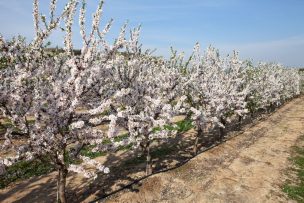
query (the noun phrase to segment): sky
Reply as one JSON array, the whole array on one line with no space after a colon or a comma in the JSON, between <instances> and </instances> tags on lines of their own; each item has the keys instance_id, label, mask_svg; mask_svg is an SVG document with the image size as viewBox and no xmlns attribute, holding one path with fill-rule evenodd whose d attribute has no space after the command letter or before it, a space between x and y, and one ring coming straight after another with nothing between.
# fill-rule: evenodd
<instances>
[{"instance_id":1,"label":"sky","mask_svg":"<svg viewBox=\"0 0 304 203\"><path fill-rule=\"evenodd\" d=\"M190 54L196 42L201 44L202 49L206 49L210 44L220 50L221 55L225 56L234 50L238 50L242 59L251 59L255 62L277 62L290 67L304 67L304 0L180 0L106 0L104 5L101 26L103 26L113 17L114 23L108 37L110 41L117 37L121 26L128 20L130 28L141 25L142 29L140 38L144 48L156 49L155 55L169 56L171 46L175 49ZM6 38L10 38L19 34L24 36L29 40L33 39L34 31L32 16L32 0L0 0L0 33ZM53 46L63 46L63 34L58 30L49 39ZM87 0L87 16L88 28L91 18L91 14L96 10L97 0ZM73 40L76 47L81 47L81 41L77 21L73 27L74 33ZM40 12L48 14L49 0L40 0ZM58 0L59 5L58 9L62 8L67 0Z\"/></svg>"}]
</instances>

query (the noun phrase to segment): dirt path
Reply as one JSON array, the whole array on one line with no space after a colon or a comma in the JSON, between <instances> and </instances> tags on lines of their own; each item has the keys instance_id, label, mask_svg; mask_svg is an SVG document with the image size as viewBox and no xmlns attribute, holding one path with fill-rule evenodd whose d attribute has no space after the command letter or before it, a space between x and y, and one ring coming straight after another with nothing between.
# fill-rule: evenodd
<instances>
[{"instance_id":1,"label":"dirt path","mask_svg":"<svg viewBox=\"0 0 304 203\"><path fill-rule=\"evenodd\" d=\"M284 171L288 165L288 159L291 147L299 136L304 134L304 97L293 100L265 120L250 128L240 135L230 140L225 143L199 155L181 167L168 172L155 175L141 182L132 189L125 190L108 199L106 202L179 202L243 202L249 203L266 202L287 202L286 196L281 191L281 187L284 181Z\"/></svg>"}]
</instances>

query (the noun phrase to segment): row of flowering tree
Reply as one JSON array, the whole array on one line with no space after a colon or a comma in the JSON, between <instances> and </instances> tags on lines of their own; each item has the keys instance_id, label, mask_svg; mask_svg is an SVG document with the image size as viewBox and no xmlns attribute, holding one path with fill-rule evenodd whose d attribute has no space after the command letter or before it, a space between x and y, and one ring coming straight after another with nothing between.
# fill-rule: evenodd
<instances>
[{"instance_id":1,"label":"row of flowering tree","mask_svg":"<svg viewBox=\"0 0 304 203\"><path fill-rule=\"evenodd\" d=\"M8 41L0 37L0 114L12 123L1 138L1 151L14 150L13 156L0 158L0 173L4 174L7 167L19 161L48 158L58 172L57 197L58 202L66 202L65 190L68 171L81 173L88 178L96 178L98 172L109 173L109 168L92 159L81 155L81 150L89 146L92 151L109 151L121 146L132 144L133 148L140 148L145 152L147 160L146 174L152 174L151 144L156 140L165 140L176 135L173 121L175 116L183 114L192 120L197 133L193 149L195 155L199 151L198 142L208 128L217 126L222 130L234 115L240 119L260 109L274 108L299 94L300 78L296 69L288 69L276 64L260 64L254 67L247 61L241 61L236 52L226 57L220 57L218 50L210 46L202 55L199 44L195 45L194 51L189 59L185 60L183 55L173 51L172 56L169 60L152 56L150 50L143 50L139 41L140 27L131 30L129 37L126 37L127 25L123 26L114 43L107 42L105 38L111 27L112 20L101 29L99 25L102 12L102 0L93 16L92 26L87 30L85 1L70 0L61 13L57 17L56 0L51 0L49 17L39 14L39 0L34 0L33 13L36 36L28 45L21 37ZM53 31L64 24L64 52L51 53L45 48L46 42ZM72 28L78 8L80 32L83 44L80 55L75 55L72 40L73 35ZM114 142L122 127L129 133L122 141ZM106 132L95 127L106 124L110 127ZM96 171L87 170L87 165L95 167ZM21 144L15 140L22 140Z\"/></svg>"}]
</instances>

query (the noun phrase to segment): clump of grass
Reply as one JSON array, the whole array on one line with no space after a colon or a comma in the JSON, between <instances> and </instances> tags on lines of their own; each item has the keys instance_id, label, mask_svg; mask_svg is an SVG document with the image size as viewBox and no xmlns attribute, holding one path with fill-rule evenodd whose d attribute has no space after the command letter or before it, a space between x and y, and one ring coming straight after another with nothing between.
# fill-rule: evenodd
<instances>
[{"instance_id":1,"label":"clump of grass","mask_svg":"<svg viewBox=\"0 0 304 203\"><path fill-rule=\"evenodd\" d=\"M100 151L95 152L92 152L92 150L95 146L93 145L89 145L91 146L86 146L80 151L80 155L88 157L92 159L93 159L100 156L104 156L108 153L104 152L98 152ZM125 134L119 135L115 137L114 138L114 142L119 142L127 138L130 135L127 133ZM120 150L128 150L132 148L132 145L130 144L125 146L121 146L117 149ZM108 139L104 139L102 143L105 144L111 144L111 140L107 138Z\"/></svg>"},{"instance_id":2,"label":"clump of grass","mask_svg":"<svg viewBox=\"0 0 304 203\"><path fill-rule=\"evenodd\" d=\"M115 137L114 138L114 142L119 142L127 138L128 138L129 134L128 133L124 133L126 134L119 135Z\"/></svg>"},{"instance_id":3,"label":"clump of grass","mask_svg":"<svg viewBox=\"0 0 304 203\"><path fill-rule=\"evenodd\" d=\"M124 133L126 134L119 135L115 137L114 138L114 142L119 142L127 138L129 135L128 133ZM111 144L111 140L109 138L105 138L102 142L102 144Z\"/></svg>"},{"instance_id":4,"label":"clump of grass","mask_svg":"<svg viewBox=\"0 0 304 203\"><path fill-rule=\"evenodd\" d=\"M177 127L177 131L180 133L185 132L189 130L194 127L191 120L189 119L185 119L176 123Z\"/></svg>"},{"instance_id":5,"label":"clump of grass","mask_svg":"<svg viewBox=\"0 0 304 203\"><path fill-rule=\"evenodd\" d=\"M120 146L118 149L118 151L123 150L127 150L125 151L130 150L131 150L133 146L132 144L128 144L130 145Z\"/></svg>"},{"instance_id":6,"label":"clump of grass","mask_svg":"<svg viewBox=\"0 0 304 203\"><path fill-rule=\"evenodd\" d=\"M163 129L159 127L155 127L152 132L154 133L160 131L164 129L165 130L172 131L176 130L178 133L182 133L187 131L191 129L192 127L193 129L193 125L191 120L189 119L184 119L184 120L176 122L175 125L165 125L163 128Z\"/></svg>"},{"instance_id":7,"label":"clump of grass","mask_svg":"<svg viewBox=\"0 0 304 203\"><path fill-rule=\"evenodd\" d=\"M93 159L100 156L105 156L106 154L106 152L102 152L96 151L98 152L92 152L92 149L95 147L93 146L86 146L80 151L80 155L88 157L92 159Z\"/></svg>"},{"instance_id":8,"label":"clump of grass","mask_svg":"<svg viewBox=\"0 0 304 203\"><path fill-rule=\"evenodd\" d=\"M298 202L304 202L304 147L298 147L298 146L293 148L293 154L291 158L290 159L292 163L292 166L290 170L295 172L297 177L296 180L293 178L287 183L283 186L283 191L292 199L297 201ZM303 135L300 139L301 142L304 142L304 137Z\"/></svg>"}]
</instances>

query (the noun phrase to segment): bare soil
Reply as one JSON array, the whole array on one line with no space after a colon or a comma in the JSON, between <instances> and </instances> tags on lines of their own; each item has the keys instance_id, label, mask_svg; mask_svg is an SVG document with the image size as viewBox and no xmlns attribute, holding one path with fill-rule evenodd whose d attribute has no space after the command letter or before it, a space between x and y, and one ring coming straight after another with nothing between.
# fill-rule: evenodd
<instances>
[{"instance_id":1,"label":"bare soil","mask_svg":"<svg viewBox=\"0 0 304 203\"><path fill-rule=\"evenodd\" d=\"M136 153L129 151L121 151L96 158L102 163L111 167L111 173L107 175L102 174L95 181L85 179L81 175L71 174L68 178L68 196L70 202L89 202L95 200L102 202L196 202L283 202L289 201L281 191L281 187L285 179L284 171L288 166L288 158L290 154L290 148L295 142L299 136L304 134L304 96L289 102L267 118L255 123L242 132L229 133L230 137L237 135L225 142L191 159L193 130L172 141L176 143L170 154L165 154L159 158L155 158L153 168L157 171L176 167L175 169L153 175L123 189L127 185L144 177L144 163L136 161ZM46 175L19 182L0 191L0 202L56 202L56 171ZM134 161L124 162L130 159ZM113 194L106 198L107 194Z\"/></svg>"}]
</instances>

